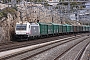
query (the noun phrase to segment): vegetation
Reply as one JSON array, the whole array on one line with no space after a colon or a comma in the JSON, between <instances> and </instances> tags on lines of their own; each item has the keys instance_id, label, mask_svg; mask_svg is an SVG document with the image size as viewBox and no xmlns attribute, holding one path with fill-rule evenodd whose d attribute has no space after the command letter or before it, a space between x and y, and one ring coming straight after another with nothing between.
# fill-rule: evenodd
<instances>
[{"instance_id":1,"label":"vegetation","mask_svg":"<svg viewBox=\"0 0 90 60\"><path fill-rule=\"evenodd\" d=\"M4 16L2 12L0 12L0 19Z\"/></svg>"},{"instance_id":2,"label":"vegetation","mask_svg":"<svg viewBox=\"0 0 90 60\"><path fill-rule=\"evenodd\" d=\"M3 17L7 17L7 14L10 13L12 15L16 15L16 10L14 8L10 8L8 7L6 8L2 10L1 9L0 15L0 19Z\"/></svg>"}]
</instances>

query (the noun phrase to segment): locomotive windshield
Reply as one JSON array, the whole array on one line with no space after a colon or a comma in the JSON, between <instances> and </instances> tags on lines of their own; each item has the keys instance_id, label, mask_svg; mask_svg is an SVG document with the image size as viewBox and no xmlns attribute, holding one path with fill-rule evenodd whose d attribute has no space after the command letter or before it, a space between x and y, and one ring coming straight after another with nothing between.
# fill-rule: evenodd
<instances>
[{"instance_id":1,"label":"locomotive windshield","mask_svg":"<svg viewBox=\"0 0 90 60\"><path fill-rule=\"evenodd\" d=\"M16 26L16 30L26 30L27 24L17 24Z\"/></svg>"}]
</instances>

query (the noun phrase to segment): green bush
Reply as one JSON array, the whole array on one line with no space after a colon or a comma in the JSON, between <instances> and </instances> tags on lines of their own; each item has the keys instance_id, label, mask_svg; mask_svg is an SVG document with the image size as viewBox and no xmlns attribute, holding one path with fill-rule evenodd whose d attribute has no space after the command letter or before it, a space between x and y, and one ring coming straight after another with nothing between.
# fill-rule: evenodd
<instances>
[{"instance_id":1,"label":"green bush","mask_svg":"<svg viewBox=\"0 0 90 60\"><path fill-rule=\"evenodd\" d=\"M0 13L0 17L3 17L3 13L1 11Z\"/></svg>"},{"instance_id":2,"label":"green bush","mask_svg":"<svg viewBox=\"0 0 90 60\"><path fill-rule=\"evenodd\" d=\"M7 7L8 8L3 9L0 13L0 19L3 17L7 17L8 12L9 13L13 16L14 15L16 15L16 9Z\"/></svg>"},{"instance_id":3,"label":"green bush","mask_svg":"<svg viewBox=\"0 0 90 60\"><path fill-rule=\"evenodd\" d=\"M2 12L0 12L0 19L4 16Z\"/></svg>"},{"instance_id":4,"label":"green bush","mask_svg":"<svg viewBox=\"0 0 90 60\"><path fill-rule=\"evenodd\" d=\"M5 8L3 11L4 15L5 14L9 13L13 15L16 14L16 10L12 8Z\"/></svg>"}]
</instances>

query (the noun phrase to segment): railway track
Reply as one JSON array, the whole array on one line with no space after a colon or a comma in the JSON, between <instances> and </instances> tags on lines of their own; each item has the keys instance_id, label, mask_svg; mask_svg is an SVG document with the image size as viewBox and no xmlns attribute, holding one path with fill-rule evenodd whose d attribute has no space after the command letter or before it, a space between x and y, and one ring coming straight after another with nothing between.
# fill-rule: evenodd
<instances>
[{"instance_id":1,"label":"railway track","mask_svg":"<svg viewBox=\"0 0 90 60\"><path fill-rule=\"evenodd\" d=\"M39 55L35 55L27 57L21 60L34 60L41 58L41 60L57 60L57 57L58 55L61 56L71 48L81 42L82 42L82 40L80 41L76 41L75 43L68 43L68 47L67 45L66 47L61 45L62 46L58 45L61 46L56 48L57 49L53 48L54 49L53 53L51 52L52 48L51 50L46 52L44 50L44 54L43 52L38 54ZM43 56L45 54L49 56L43 57ZM61 50L57 50L59 48ZM57 51L55 52L56 49ZM71 46L69 45L71 44ZM75 41L75 40L74 39L74 41ZM70 42L71 42L71 41L70 40ZM65 46L65 43L64 44ZM66 44L67 44L67 43L66 42ZM65 50L65 48L66 48L66 49ZM58 52L59 51L61 52ZM48 55L48 53L49 53L49 54ZM51 55L50 56L50 54L51 54ZM41 56L42 57L40 57L40 56ZM67 59L66 58L66 60L67 60ZM73 60L73 59L72 58L72 60ZM38 57L39 57L39 58L38 58Z\"/></svg>"},{"instance_id":2,"label":"railway track","mask_svg":"<svg viewBox=\"0 0 90 60\"><path fill-rule=\"evenodd\" d=\"M80 60L90 60L90 43L89 43L83 53Z\"/></svg>"},{"instance_id":3,"label":"railway track","mask_svg":"<svg viewBox=\"0 0 90 60\"><path fill-rule=\"evenodd\" d=\"M33 60L33 59L35 60L34 57L40 55L46 52L45 52L56 48L55 47L61 46L67 44L67 46L65 46L63 48L66 48L67 49L61 50L61 52L59 54L61 54L57 57L54 56L53 59L52 58L50 58L51 56L47 57L47 59L46 60L57 60L59 56L60 57L60 55L63 55L66 51L70 50L71 48L88 38L88 36L85 37L82 37L82 39L80 39L81 38L81 36L77 36L77 37L69 38L69 39L61 40L56 42L53 42L51 44L50 43L43 46L38 47L30 50L27 50L28 51L20 52L21 53L15 54L14 55L13 54L7 57L5 57L1 59L8 59L8 60ZM75 41L72 43L72 41ZM71 44L71 46L68 45ZM66 47L69 46L68 48ZM44 58L42 60L44 60ZM17 58L17 59L14 58ZM27 55L29 55L27 56ZM24 56L22 57L22 56ZM60 47L59 47L60 48ZM53 56L53 55L52 55ZM48 59L49 58L49 59Z\"/></svg>"},{"instance_id":4,"label":"railway track","mask_svg":"<svg viewBox=\"0 0 90 60\"><path fill-rule=\"evenodd\" d=\"M0 52L9 50L23 47L28 46L29 46L33 45L47 42L55 40L60 39L71 36L75 36L73 35L67 35L69 36L66 35L64 36L54 37L42 39L34 40L28 41L18 42L14 42L2 43L0 45ZM81 34L81 36L87 35L89 34ZM79 33L78 35L80 35Z\"/></svg>"},{"instance_id":5,"label":"railway track","mask_svg":"<svg viewBox=\"0 0 90 60\"><path fill-rule=\"evenodd\" d=\"M14 42L12 41L4 43L0 43L0 52L9 50L19 48L32 45L38 44L51 41L55 40L60 39L71 36L72 35L67 36L66 34L65 36L55 37L43 39L34 40L28 41L16 42L15 40ZM10 47L10 48L9 49L9 47Z\"/></svg>"},{"instance_id":6,"label":"railway track","mask_svg":"<svg viewBox=\"0 0 90 60\"><path fill-rule=\"evenodd\" d=\"M90 42L90 39L89 41L90 37L89 39L85 39L85 40L77 44L71 48L64 52L62 53L64 54L60 55L53 60L80 60L83 54L83 53Z\"/></svg>"}]
</instances>

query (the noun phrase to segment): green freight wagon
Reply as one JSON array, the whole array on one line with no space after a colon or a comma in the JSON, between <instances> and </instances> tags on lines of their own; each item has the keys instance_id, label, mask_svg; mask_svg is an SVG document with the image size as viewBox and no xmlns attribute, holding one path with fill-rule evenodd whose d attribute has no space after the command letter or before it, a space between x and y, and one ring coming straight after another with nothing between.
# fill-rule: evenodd
<instances>
[{"instance_id":1,"label":"green freight wagon","mask_svg":"<svg viewBox=\"0 0 90 60\"><path fill-rule=\"evenodd\" d=\"M88 31L90 31L90 26L88 26Z\"/></svg>"},{"instance_id":2,"label":"green freight wagon","mask_svg":"<svg viewBox=\"0 0 90 60\"><path fill-rule=\"evenodd\" d=\"M71 32L71 26L67 24L64 24L63 27L63 33L66 33Z\"/></svg>"},{"instance_id":3,"label":"green freight wagon","mask_svg":"<svg viewBox=\"0 0 90 60\"><path fill-rule=\"evenodd\" d=\"M83 24L83 31L85 31L85 26Z\"/></svg>"},{"instance_id":4,"label":"green freight wagon","mask_svg":"<svg viewBox=\"0 0 90 60\"><path fill-rule=\"evenodd\" d=\"M86 24L85 26L85 32L87 29Z\"/></svg>"},{"instance_id":5,"label":"green freight wagon","mask_svg":"<svg viewBox=\"0 0 90 60\"><path fill-rule=\"evenodd\" d=\"M40 35L47 35L48 33L48 25L45 23L39 23L40 29Z\"/></svg>"},{"instance_id":6,"label":"green freight wagon","mask_svg":"<svg viewBox=\"0 0 90 60\"><path fill-rule=\"evenodd\" d=\"M63 25L63 31L62 29L63 33L65 33L67 32L67 25Z\"/></svg>"},{"instance_id":7,"label":"green freight wagon","mask_svg":"<svg viewBox=\"0 0 90 60\"><path fill-rule=\"evenodd\" d=\"M89 26L87 26L87 31L89 31Z\"/></svg>"},{"instance_id":8,"label":"green freight wagon","mask_svg":"<svg viewBox=\"0 0 90 60\"><path fill-rule=\"evenodd\" d=\"M90 30L90 25L89 27L89 32Z\"/></svg>"},{"instance_id":9,"label":"green freight wagon","mask_svg":"<svg viewBox=\"0 0 90 60\"><path fill-rule=\"evenodd\" d=\"M88 26L86 26L86 31L88 31Z\"/></svg>"},{"instance_id":10,"label":"green freight wagon","mask_svg":"<svg viewBox=\"0 0 90 60\"><path fill-rule=\"evenodd\" d=\"M53 26L53 32L54 34L58 34L59 32L59 24L51 23Z\"/></svg>"},{"instance_id":11,"label":"green freight wagon","mask_svg":"<svg viewBox=\"0 0 90 60\"><path fill-rule=\"evenodd\" d=\"M59 33L62 33L63 31L63 25L60 25L59 23Z\"/></svg>"},{"instance_id":12,"label":"green freight wagon","mask_svg":"<svg viewBox=\"0 0 90 60\"><path fill-rule=\"evenodd\" d=\"M71 32L73 30L71 25L68 25L67 23L67 32Z\"/></svg>"},{"instance_id":13,"label":"green freight wagon","mask_svg":"<svg viewBox=\"0 0 90 60\"><path fill-rule=\"evenodd\" d=\"M53 31L53 25L50 23L46 24L48 25L48 34L54 34Z\"/></svg>"},{"instance_id":14,"label":"green freight wagon","mask_svg":"<svg viewBox=\"0 0 90 60\"><path fill-rule=\"evenodd\" d=\"M73 27L74 29L73 25L70 25L70 32L73 32Z\"/></svg>"},{"instance_id":15,"label":"green freight wagon","mask_svg":"<svg viewBox=\"0 0 90 60\"><path fill-rule=\"evenodd\" d=\"M86 31L88 31L88 26L86 26Z\"/></svg>"}]
</instances>

